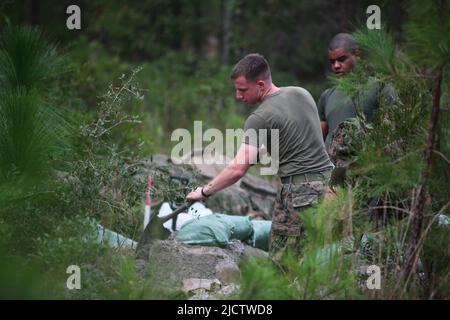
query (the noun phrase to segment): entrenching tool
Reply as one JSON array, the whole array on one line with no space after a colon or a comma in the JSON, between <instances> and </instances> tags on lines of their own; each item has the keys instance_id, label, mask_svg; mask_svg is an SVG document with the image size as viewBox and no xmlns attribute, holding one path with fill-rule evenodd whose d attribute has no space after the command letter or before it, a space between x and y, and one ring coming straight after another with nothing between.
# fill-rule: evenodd
<instances>
[{"instance_id":1,"label":"entrenching tool","mask_svg":"<svg viewBox=\"0 0 450 320\"><path fill-rule=\"evenodd\" d=\"M170 214L164 217L158 217L158 209L151 213L151 203L150 192L153 185L153 179L149 175L147 183L147 190L145 193L145 199L144 222L144 230L138 243L136 250L138 252L147 244L153 240L158 239L163 240L169 238L170 232L162 225L167 221L171 219L175 222L176 217L182 212L188 209L192 202L187 202Z\"/></svg>"},{"instance_id":2,"label":"entrenching tool","mask_svg":"<svg viewBox=\"0 0 450 320\"><path fill-rule=\"evenodd\" d=\"M151 189L154 185L153 177L149 176L147 183L147 189L145 195L144 223L144 229L137 246L136 251L138 254L144 246L154 240L158 239L162 240L167 239L170 235L170 231L166 229L163 225L166 222L171 219L173 219L173 228L175 231L176 222L176 218L179 213L186 211L192 203L192 201L187 202L182 205L170 214L166 216L162 217L158 217L158 210L155 210L155 212L151 212L152 207L155 209L159 206L152 206L150 194ZM177 177L171 176L170 179L182 179ZM185 181L179 180L185 185L187 185Z\"/></svg>"},{"instance_id":3,"label":"entrenching tool","mask_svg":"<svg viewBox=\"0 0 450 320\"><path fill-rule=\"evenodd\" d=\"M168 215L163 217L158 217L156 212L151 215L150 220L144 230L136 248L136 252L138 252L142 249L145 244L147 244L153 240L158 239L163 240L169 237L170 233L163 225L167 220L173 219L175 220L178 214L187 210L191 204L191 202L187 202Z\"/></svg>"}]
</instances>

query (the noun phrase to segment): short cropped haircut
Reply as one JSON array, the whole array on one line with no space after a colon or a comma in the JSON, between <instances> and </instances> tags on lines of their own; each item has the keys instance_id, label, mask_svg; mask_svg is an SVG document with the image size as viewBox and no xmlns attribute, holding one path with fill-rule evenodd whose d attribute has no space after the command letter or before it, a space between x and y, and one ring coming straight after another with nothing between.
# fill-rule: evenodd
<instances>
[{"instance_id":1,"label":"short cropped haircut","mask_svg":"<svg viewBox=\"0 0 450 320\"><path fill-rule=\"evenodd\" d=\"M353 53L359 50L358 44L352 35L347 33L340 33L333 37L333 38L330 42L328 48L331 51L336 49L341 48Z\"/></svg>"},{"instance_id":2,"label":"short cropped haircut","mask_svg":"<svg viewBox=\"0 0 450 320\"><path fill-rule=\"evenodd\" d=\"M269 65L266 59L260 54L256 53L252 53L247 55L238 62L234 67L231 72L230 76L233 80L237 78L242 75L248 80L255 82L259 80L271 80L271 73Z\"/></svg>"}]
</instances>

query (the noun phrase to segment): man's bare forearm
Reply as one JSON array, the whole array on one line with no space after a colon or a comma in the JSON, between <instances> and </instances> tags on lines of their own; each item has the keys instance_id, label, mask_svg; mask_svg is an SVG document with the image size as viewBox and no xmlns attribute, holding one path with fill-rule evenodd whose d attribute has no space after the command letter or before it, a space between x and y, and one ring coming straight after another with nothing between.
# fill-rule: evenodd
<instances>
[{"instance_id":1,"label":"man's bare forearm","mask_svg":"<svg viewBox=\"0 0 450 320\"><path fill-rule=\"evenodd\" d=\"M235 183L245 175L246 171L234 164L230 164L223 170L210 182L203 189L206 194L212 194L228 187Z\"/></svg>"},{"instance_id":2,"label":"man's bare forearm","mask_svg":"<svg viewBox=\"0 0 450 320\"><path fill-rule=\"evenodd\" d=\"M211 195L235 183L245 175L250 166L250 163L256 163L258 151L257 148L243 143L232 162L223 170L209 183L203 187L199 187L191 192L186 196L187 200L206 200Z\"/></svg>"}]
</instances>

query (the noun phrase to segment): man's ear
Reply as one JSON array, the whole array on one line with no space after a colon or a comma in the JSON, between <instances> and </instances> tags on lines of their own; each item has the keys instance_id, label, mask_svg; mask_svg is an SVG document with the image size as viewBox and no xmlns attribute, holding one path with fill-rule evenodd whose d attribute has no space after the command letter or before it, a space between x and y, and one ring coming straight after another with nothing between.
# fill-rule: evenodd
<instances>
[{"instance_id":1,"label":"man's ear","mask_svg":"<svg viewBox=\"0 0 450 320\"><path fill-rule=\"evenodd\" d=\"M257 83L258 87L262 89L265 89L266 85L265 81L263 80L258 80Z\"/></svg>"},{"instance_id":2,"label":"man's ear","mask_svg":"<svg viewBox=\"0 0 450 320\"><path fill-rule=\"evenodd\" d=\"M361 53L359 49L356 49L353 54L357 60L359 60L361 56Z\"/></svg>"}]
</instances>

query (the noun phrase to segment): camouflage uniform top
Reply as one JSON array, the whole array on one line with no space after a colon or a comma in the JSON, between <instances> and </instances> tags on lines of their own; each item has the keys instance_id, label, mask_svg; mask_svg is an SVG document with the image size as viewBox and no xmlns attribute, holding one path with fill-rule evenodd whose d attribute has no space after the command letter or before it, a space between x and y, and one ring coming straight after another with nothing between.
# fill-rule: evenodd
<instances>
[{"instance_id":1,"label":"camouflage uniform top","mask_svg":"<svg viewBox=\"0 0 450 320\"><path fill-rule=\"evenodd\" d=\"M337 126L330 135L330 142L327 151L331 160L337 168L348 167L355 155L355 149L356 143L360 141L367 130L371 128L371 124L365 124L364 119L355 118L351 118L344 121Z\"/></svg>"},{"instance_id":2,"label":"camouflage uniform top","mask_svg":"<svg viewBox=\"0 0 450 320\"><path fill-rule=\"evenodd\" d=\"M381 84L378 82L373 82L368 85L368 89L363 91L355 98L356 106L353 100L343 91L336 87L325 90L321 95L318 102L318 109L320 120L328 123L328 133L324 143L328 149L332 135L339 124L348 119L357 117L357 115L363 116L368 123L372 122L375 111L378 110L381 104L392 105L395 100L395 91L391 86ZM357 109L358 106L360 110Z\"/></svg>"}]
</instances>

